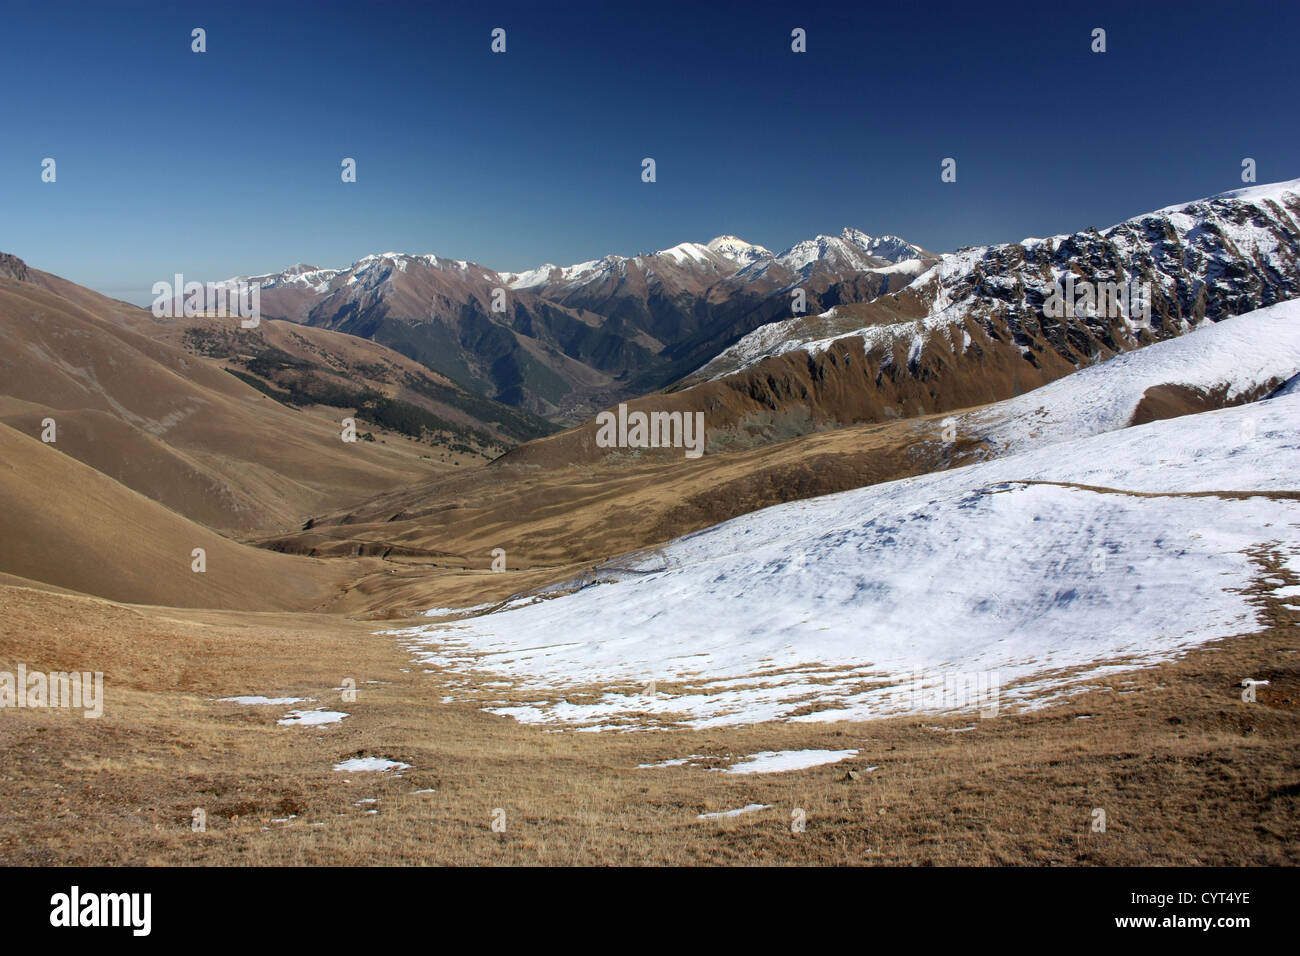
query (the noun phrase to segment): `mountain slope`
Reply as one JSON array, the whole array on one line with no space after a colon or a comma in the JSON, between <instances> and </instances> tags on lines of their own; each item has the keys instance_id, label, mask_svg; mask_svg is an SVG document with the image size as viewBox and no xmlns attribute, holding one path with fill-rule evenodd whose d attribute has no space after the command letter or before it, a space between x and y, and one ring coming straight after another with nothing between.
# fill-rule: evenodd
<instances>
[{"instance_id":1,"label":"mountain slope","mask_svg":"<svg viewBox=\"0 0 1300 956\"><path fill-rule=\"evenodd\" d=\"M223 319L194 318L168 323L166 335L190 353L216 359L232 374L281 401L296 406L318 406L355 410L359 418L369 425L389 428L432 445L437 457L466 456L466 461L492 459L520 442L556 431L556 426L534 416L487 399L380 344L341 333L269 319L255 329L244 330Z\"/></svg>"},{"instance_id":2,"label":"mountain slope","mask_svg":"<svg viewBox=\"0 0 1300 956\"><path fill-rule=\"evenodd\" d=\"M904 294L925 307L923 328L876 327L860 319L871 316L871 310L835 310L822 317L843 329L837 336L796 321L760 329L704 366L695 378L716 378L792 350L822 352L849 330L875 340L896 337L911 341L919 334L960 325L975 316L992 336L997 331L1024 350L1031 365L1047 347L1071 361L1116 351L1179 334L1208 319L1212 321L1300 295L1300 179L1234 191L1135 217L1108 229L963 250L945 257ZM1081 280L1152 286L1150 327L1128 314L1107 316L1087 303L1062 320L1043 312L1053 290L1071 276Z\"/></svg>"},{"instance_id":3,"label":"mountain slope","mask_svg":"<svg viewBox=\"0 0 1300 956\"><path fill-rule=\"evenodd\" d=\"M41 436L45 418L55 419L56 437L51 449L81 460L182 515L224 531L295 527L313 510L342 504L428 475L439 467L421 458L421 446L394 438L391 443L341 442L338 420L287 408L234 377L218 365L127 328L134 311L120 302L99 310L89 290L83 290L84 307L36 282L0 278L0 330L7 347L0 359L0 420L32 437Z\"/></svg>"},{"instance_id":4,"label":"mountain slope","mask_svg":"<svg viewBox=\"0 0 1300 956\"><path fill-rule=\"evenodd\" d=\"M305 610L322 606L338 594L344 574L357 570L304 558L275 554L233 542L143 496L53 447L0 423L0 502L0 573L69 590L125 602L180 607ZM205 551L206 571L193 570L193 549Z\"/></svg>"},{"instance_id":5,"label":"mountain slope","mask_svg":"<svg viewBox=\"0 0 1300 956\"><path fill-rule=\"evenodd\" d=\"M806 499L1046 447L1052 443L1127 428L1130 424L1247 402L1268 394L1300 372L1300 299L1223 321L1078 372L1022 396L964 412L822 431L751 449L713 451L699 459L685 460L679 452L592 456L586 464L568 443L578 431L530 443L487 468L386 493L354 507L315 517L309 528L263 541L268 548L309 555L349 555L380 547L411 554L441 552L435 557L413 559L404 573L374 582L373 607L455 606L456 594L471 588L479 604L604 561L613 555L646 548L777 503ZM506 552L509 575L485 573L498 546ZM420 576L416 565L452 571L444 576ZM1176 395L1180 401L1153 402L1152 396Z\"/></svg>"},{"instance_id":6,"label":"mountain slope","mask_svg":"<svg viewBox=\"0 0 1300 956\"><path fill-rule=\"evenodd\" d=\"M1179 338L1163 341L1081 370L1021 396L952 417L953 430L979 445L978 458L1002 457L1070 439L1080 438L1158 419L1251 402L1269 395L1300 373L1300 302L1298 298L1205 326Z\"/></svg>"},{"instance_id":7,"label":"mountain slope","mask_svg":"<svg viewBox=\"0 0 1300 956\"><path fill-rule=\"evenodd\" d=\"M1070 684L1105 672L1169 659L1193 646L1262 627L1256 608L1242 591L1259 577L1262 553L1300 568L1299 397L1293 395L1051 445L1027 454L759 511L618 562L504 608L401 632L420 666L487 672L496 681L480 692L467 686L458 696L523 722L575 724L594 729L671 725L699 728L780 719L803 721L860 720L881 714L1032 706ZM1247 450L1242 439L1247 418L1257 424Z\"/></svg>"}]
</instances>

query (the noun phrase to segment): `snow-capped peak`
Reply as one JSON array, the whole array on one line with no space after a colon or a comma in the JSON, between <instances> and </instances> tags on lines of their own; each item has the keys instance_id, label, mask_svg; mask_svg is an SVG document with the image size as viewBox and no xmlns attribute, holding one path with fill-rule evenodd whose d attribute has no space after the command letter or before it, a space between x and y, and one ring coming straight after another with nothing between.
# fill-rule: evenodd
<instances>
[{"instance_id":1,"label":"snow-capped peak","mask_svg":"<svg viewBox=\"0 0 1300 956\"><path fill-rule=\"evenodd\" d=\"M666 263L688 270L697 270L720 276L739 274L746 279L761 277L774 262L805 275L815 269L879 270L885 262L899 263L929 255L923 249L894 236L873 237L855 228L845 228L839 237L822 235L797 243L778 256L765 247L730 234L718 235L707 243L688 241L651 253L630 258L615 254L562 267L549 262L522 272L484 272L482 278L489 281L501 280L513 289L537 289L553 285L584 285L621 272L635 261L652 276L656 266ZM390 268L403 273L412 265L424 265L446 272L467 272L473 264L465 260L445 259L434 254L420 255L391 251L363 256L343 269L320 269L300 262L281 272L239 279L256 279L265 289L281 285L311 286L321 293L326 292L332 279L345 273L355 277L372 270Z\"/></svg>"},{"instance_id":2,"label":"snow-capped peak","mask_svg":"<svg viewBox=\"0 0 1300 956\"><path fill-rule=\"evenodd\" d=\"M707 243L707 249L742 266L748 266L755 262L773 257L773 253L763 246L751 243L732 235L720 235Z\"/></svg>"},{"instance_id":3,"label":"snow-capped peak","mask_svg":"<svg viewBox=\"0 0 1300 956\"><path fill-rule=\"evenodd\" d=\"M284 270L282 275L287 276L294 276L321 271L317 266L299 262L293 265Z\"/></svg>"},{"instance_id":4,"label":"snow-capped peak","mask_svg":"<svg viewBox=\"0 0 1300 956\"><path fill-rule=\"evenodd\" d=\"M819 235L814 238L798 242L776 257L778 261L790 269L805 274L820 262L835 268L866 270L880 263L872 261L872 255L857 244L841 237Z\"/></svg>"},{"instance_id":5,"label":"snow-capped peak","mask_svg":"<svg viewBox=\"0 0 1300 956\"><path fill-rule=\"evenodd\" d=\"M516 289L530 288L546 284L560 267L552 263L546 263L533 269L518 273L503 272L499 274L509 287Z\"/></svg>"},{"instance_id":6,"label":"snow-capped peak","mask_svg":"<svg viewBox=\"0 0 1300 956\"><path fill-rule=\"evenodd\" d=\"M841 233L841 239L877 258L881 258L896 263L924 256L926 250L897 236L889 235L873 237L856 228L846 227Z\"/></svg>"},{"instance_id":7,"label":"snow-capped peak","mask_svg":"<svg viewBox=\"0 0 1300 956\"><path fill-rule=\"evenodd\" d=\"M874 241L873 237L858 229L851 227L845 227L840 234L840 238L847 242L864 249L869 249L871 245Z\"/></svg>"},{"instance_id":8,"label":"snow-capped peak","mask_svg":"<svg viewBox=\"0 0 1300 956\"><path fill-rule=\"evenodd\" d=\"M654 256L664 256L669 258L677 264L688 264L692 263L711 264L715 262L709 247L696 242L684 242L667 249L656 252Z\"/></svg>"}]
</instances>

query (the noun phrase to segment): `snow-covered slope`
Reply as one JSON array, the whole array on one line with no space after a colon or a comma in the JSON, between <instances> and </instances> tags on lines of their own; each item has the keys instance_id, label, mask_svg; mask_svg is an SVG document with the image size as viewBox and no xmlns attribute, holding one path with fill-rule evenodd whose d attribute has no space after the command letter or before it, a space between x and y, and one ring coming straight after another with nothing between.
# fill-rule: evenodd
<instances>
[{"instance_id":1,"label":"snow-covered slope","mask_svg":"<svg viewBox=\"0 0 1300 956\"><path fill-rule=\"evenodd\" d=\"M1117 356L1012 399L954 417L958 432L986 444L988 456L1003 456L1066 440L1124 428L1129 424L1149 388L1175 385L1205 393L1222 392L1225 405L1279 387L1300 372L1300 300L1292 300L1202 327L1186 335Z\"/></svg>"},{"instance_id":2,"label":"snow-covered slope","mask_svg":"<svg viewBox=\"0 0 1300 956\"><path fill-rule=\"evenodd\" d=\"M822 721L989 704L935 694L976 674L975 685L999 687L992 704L1003 709L1078 680L1169 658L1194 645L1259 628L1258 610L1241 590L1259 574L1249 555L1255 548L1300 556L1300 501L1251 495L1189 496L1187 492L1296 490L1300 485L1300 395L1289 395L1235 408L1193 415L1054 444L1021 455L759 511L673 542L659 553L632 560L617 580L502 612L404 632L418 659L430 665L485 672L511 681L512 690L479 700L491 710L529 722L565 722L593 728L644 726L659 720L700 727L778 719ZM590 696L568 702L578 688Z\"/></svg>"}]
</instances>

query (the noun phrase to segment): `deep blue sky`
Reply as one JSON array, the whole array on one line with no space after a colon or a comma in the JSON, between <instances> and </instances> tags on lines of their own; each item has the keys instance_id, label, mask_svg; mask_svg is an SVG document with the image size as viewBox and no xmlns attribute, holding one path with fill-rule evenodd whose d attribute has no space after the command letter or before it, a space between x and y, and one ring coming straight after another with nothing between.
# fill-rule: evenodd
<instances>
[{"instance_id":1,"label":"deep blue sky","mask_svg":"<svg viewBox=\"0 0 1300 956\"><path fill-rule=\"evenodd\" d=\"M0 141L0 250L114 296L147 304L150 284L179 271L198 281L275 270L299 261L341 267L372 251L430 252L510 270L646 251L729 232L774 248L851 224L873 234L894 233L936 250L1107 225L1142 211L1240 186L1241 158L1256 158L1261 182L1300 177L1300 5L1294 2L792 3L488 3L42 3L8 0L0 30L0 82L7 99ZM940 183L940 159L958 159L958 183ZM507 29L508 53L490 53L490 30ZM207 28L208 53L189 52L194 26ZM1090 53L1091 29L1107 29L1108 53ZM344 156L358 160L358 183L339 181ZM790 30L807 29L808 53L790 52ZM640 160L657 159L658 183L640 182ZM40 161L57 159L58 183L40 182Z\"/></svg>"}]
</instances>

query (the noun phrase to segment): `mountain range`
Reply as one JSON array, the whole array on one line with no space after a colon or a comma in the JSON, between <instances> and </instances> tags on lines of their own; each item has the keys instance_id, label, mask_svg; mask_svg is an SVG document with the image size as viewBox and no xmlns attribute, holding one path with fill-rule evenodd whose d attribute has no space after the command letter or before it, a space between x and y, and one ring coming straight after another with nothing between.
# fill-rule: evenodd
<instances>
[{"instance_id":1,"label":"mountain range","mask_svg":"<svg viewBox=\"0 0 1300 956\"><path fill-rule=\"evenodd\" d=\"M729 235L704 243L687 242L662 251L628 257L614 255L564 267L547 264L522 273L501 272L463 260L391 252L366 256L344 269L321 269L301 263L278 273L226 279L259 285L263 315L371 338L495 400L565 424L580 421L606 405L670 385L758 326L792 314L792 290L803 289L806 311L817 312L841 303L862 302L902 288L940 257L894 236L875 237L847 228L838 236L816 236L779 254Z\"/></svg>"},{"instance_id":2,"label":"mountain range","mask_svg":"<svg viewBox=\"0 0 1300 956\"><path fill-rule=\"evenodd\" d=\"M890 421L974 406L1010 398L1111 357L1246 312L1300 296L1300 179L1238 190L1140 215L1108 228L966 249L945 256L901 288L865 301L836 305L821 313L767 323L744 336L661 393L629 401L629 409L705 412L710 450L766 444L803 433L850 424ZM1053 294L1075 281L1146 289L1150 315L1144 318L1076 303L1062 315L1051 304ZM518 458L579 461L628 452L598 448L593 421L512 452Z\"/></svg>"},{"instance_id":3,"label":"mountain range","mask_svg":"<svg viewBox=\"0 0 1300 956\"><path fill-rule=\"evenodd\" d=\"M629 400L672 410L706 410L713 445L763 443L826 426L935 412L1006 398L1118 353L1300 294L1300 180L1243 189L1133 217L1112 227L937 254L895 236L873 237L855 228L802 241L779 253L730 235L630 257L614 255L567 266L547 264L522 272L499 271L463 260L389 252L365 257L343 270L299 265L278 273L238 278L260 285L264 315L374 340L497 402L566 426L580 426L601 409ZM1150 320L1085 308L1063 315L1050 309L1053 290L1073 279L1147 290ZM588 423L581 440L558 437L579 458L595 453ZM796 312L794 295L802 294L805 312Z\"/></svg>"}]
</instances>

